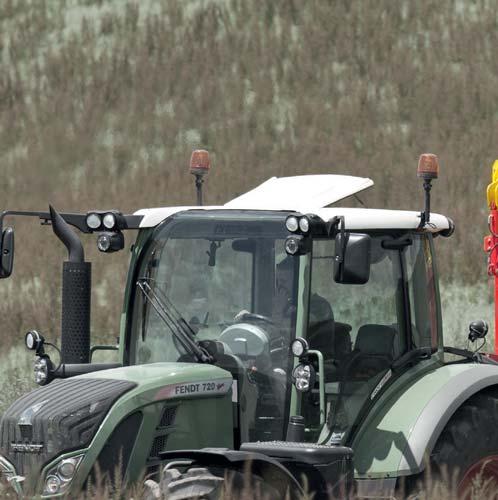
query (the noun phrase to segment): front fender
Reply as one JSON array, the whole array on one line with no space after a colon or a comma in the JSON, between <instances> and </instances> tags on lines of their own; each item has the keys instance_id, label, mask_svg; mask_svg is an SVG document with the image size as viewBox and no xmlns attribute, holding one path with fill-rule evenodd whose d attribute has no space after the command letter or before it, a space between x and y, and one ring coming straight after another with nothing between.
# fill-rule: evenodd
<instances>
[{"instance_id":1,"label":"front fender","mask_svg":"<svg viewBox=\"0 0 498 500\"><path fill-rule=\"evenodd\" d=\"M462 404L472 396L487 387L498 385L498 365L468 363L441 366L423 375L412 383L397 385L397 392L386 391L363 424L352 444L355 456L355 474L358 479L403 476L421 473L425 466L424 457L430 454L438 438L451 417Z\"/></svg>"}]
</instances>

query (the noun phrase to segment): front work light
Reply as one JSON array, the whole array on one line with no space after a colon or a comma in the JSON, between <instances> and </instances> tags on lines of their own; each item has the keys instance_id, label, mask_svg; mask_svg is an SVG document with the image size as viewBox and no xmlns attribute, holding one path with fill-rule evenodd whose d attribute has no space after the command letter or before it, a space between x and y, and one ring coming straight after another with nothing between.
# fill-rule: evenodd
<instances>
[{"instance_id":1,"label":"front work light","mask_svg":"<svg viewBox=\"0 0 498 500\"><path fill-rule=\"evenodd\" d=\"M123 233L119 232L104 232L99 234L97 241L97 247L101 252L110 253L118 251L124 249L124 237Z\"/></svg>"},{"instance_id":2,"label":"front work light","mask_svg":"<svg viewBox=\"0 0 498 500\"><path fill-rule=\"evenodd\" d=\"M100 215L95 213L91 213L87 215L86 220L87 227L93 230L100 228L101 224L102 224L102 220Z\"/></svg>"},{"instance_id":3,"label":"front work light","mask_svg":"<svg viewBox=\"0 0 498 500\"><path fill-rule=\"evenodd\" d=\"M287 237L285 241L285 250L288 255L299 255L306 254L311 248L311 242L310 238L306 238L301 235L295 234Z\"/></svg>"},{"instance_id":4,"label":"front work light","mask_svg":"<svg viewBox=\"0 0 498 500\"><path fill-rule=\"evenodd\" d=\"M313 387L315 382L316 374L314 369L311 364L300 364L293 369L292 378L294 384L296 388L299 392L306 392L310 391Z\"/></svg>"},{"instance_id":5,"label":"front work light","mask_svg":"<svg viewBox=\"0 0 498 500\"><path fill-rule=\"evenodd\" d=\"M34 367L35 383L41 386L45 385L50 382L50 375L52 364L48 356L40 356L35 362Z\"/></svg>"},{"instance_id":6,"label":"front work light","mask_svg":"<svg viewBox=\"0 0 498 500\"><path fill-rule=\"evenodd\" d=\"M306 340L300 337L298 337L292 342L291 346L291 350L294 356L299 357L305 355L309 348L308 344Z\"/></svg>"},{"instance_id":7,"label":"front work light","mask_svg":"<svg viewBox=\"0 0 498 500\"><path fill-rule=\"evenodd\" d=\"M116 226L116 216L112 213L107 213L103 218L103 224L105 228L111 230L115 228Z\"/></svg>"},{"instance_id":8,"label":"front work light","mask_svg":"<svg viewBox=\"0 0 498 500\"><path fill-rule=\"evenodd\" d=\"M25 344L27 348L27 349L37 351L43 346L44 342L44 337L41 335L35 330L31 330L26 333L25 338Z\"/></svg>"},{"instance_id":9,"label":"front work light","mask_svg":"<svg viewBox=\"0 0 498 500\"><path fill-rule=\"evenodd\" d=\"M286 218L285 223L286 228L289 232L306 235L310 234L318 236L327 236L327 230L325 222L318 216L314 214L307 214L305 215L290 215Z\"/></svg>"},{"instance_id":10,"label":"front work light","mask_svg":"<svg viewBox=\"0 0 498 500\"><path fill-rule=\"evenodd\" d=\"M91 232L99 230L120 231L118 230L127 229L126 220L122 213L116 210L111 210L103 211L95 210L88 213L86 217L86 223Z\"/></svg>"},{"instance_id":11,"label":"front work light","mask_svg":"<svg viewBox=\"0 0 498 500\"><path fill-rule=\"evenodd\" d=\"M291 232L296 232L299 228L299 223L297 217L293 216L289 216L286 220L285 224L288 231Z\"/></svg>"},{"instance_id":12,"label":"front work light","mask_svg":"<svg viewBox=\"0 0 498 500\"><path fill-rule=\"evenodd\" d=\"M305 216L304 216L299 219L299 228L301 232L306 233L309 231L310 227L310 223L309 219Z\"/></svg>"}]
</instances>

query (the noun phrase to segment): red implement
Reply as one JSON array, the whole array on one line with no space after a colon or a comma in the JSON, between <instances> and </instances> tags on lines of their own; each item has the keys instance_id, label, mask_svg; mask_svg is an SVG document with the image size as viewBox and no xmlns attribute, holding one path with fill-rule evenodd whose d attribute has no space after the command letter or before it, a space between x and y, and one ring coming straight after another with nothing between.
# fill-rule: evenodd
<instances>
[{"instance_id":1,"label":"red implement","mask_svg":"<svg viewBox=\"0 0 498 500\"><path fill-rule=\"evenodd\" d=\"M498 336L497 332L498 320L498 208L497 210L498 202L498 159L492 167L492 182L487 189L487 196L488 206L490 210L490 214L488 218L488 225L491 234L485 237L484 242L484 249L488 254L488 275L494 277L494 291L495 313L495 354L498 354Z\"/></svg>"}]
</instances>

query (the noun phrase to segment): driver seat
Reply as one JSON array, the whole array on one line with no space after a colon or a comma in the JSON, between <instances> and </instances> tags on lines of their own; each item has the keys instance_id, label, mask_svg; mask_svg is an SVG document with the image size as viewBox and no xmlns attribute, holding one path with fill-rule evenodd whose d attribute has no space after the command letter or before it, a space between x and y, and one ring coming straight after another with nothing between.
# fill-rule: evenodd
<instances>
[{"instance_id":1,"label":"driver seat","mask_svg":"<svg viewBox=\"0 0 498 500\"><path fill-rule=\"evenodd\" d=\"M394 342L397 332L394 326L377 324L366 324L359 328L355 346L354 352L359 353L360 357L358 357L353 370L359 374L363 374L369 378L390 367L394 359Z\"/></svg>"}]
</instances>

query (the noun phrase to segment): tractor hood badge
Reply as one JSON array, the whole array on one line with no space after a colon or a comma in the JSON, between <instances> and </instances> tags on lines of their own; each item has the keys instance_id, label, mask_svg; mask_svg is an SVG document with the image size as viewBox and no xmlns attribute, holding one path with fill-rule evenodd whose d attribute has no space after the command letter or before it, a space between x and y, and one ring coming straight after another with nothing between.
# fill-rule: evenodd
<instances>
[{"instance_id":1,"label":"tractor hood badge","mask_svg":"<svg viewBox=\"0 0 498 500\"><path fill-rule=\"evenodd\" d=\"M33 419L36 415L43 407L49 400L45 400L38 403L30 407L23 411L19 418L18 422L18 426L22 427L27 426L32 426Z\"/></svg>"},{"instance_id":2,"label":"tractor hood badge","mask_svg":"<svg viewBox=\"0 0 498 500\"><path fill-rule=\"evenodd\" d=\"M33 419L47 402L47 400L45 400L29 407L21 414L17 423L20 430L23 441L31 441L33 437ZM12 451L32 453L39 453L43 447L43 444L39 445L29 445L21 443L11 443L11 447ZM26 447L31 447L31 449L27 449Z\"/></svg>"},{"instance_id":3,"label":"tractor hood badge","mask_svg":"<svg viewBox=\"0 0 498 500\"><path fill-rule=\"evenodd\" d=\"M26 453L37 454L42 452L44 447L44 444L39 444L17 443L11 443L10 448L12 453Z\"/></svg>"}]
</instances>

